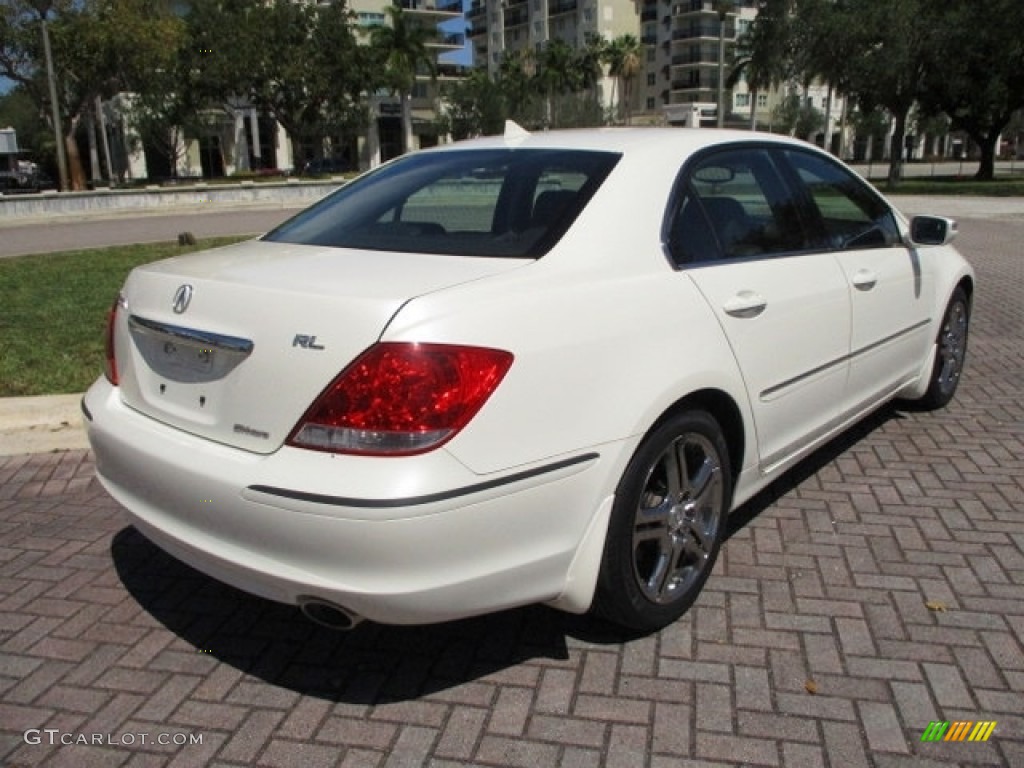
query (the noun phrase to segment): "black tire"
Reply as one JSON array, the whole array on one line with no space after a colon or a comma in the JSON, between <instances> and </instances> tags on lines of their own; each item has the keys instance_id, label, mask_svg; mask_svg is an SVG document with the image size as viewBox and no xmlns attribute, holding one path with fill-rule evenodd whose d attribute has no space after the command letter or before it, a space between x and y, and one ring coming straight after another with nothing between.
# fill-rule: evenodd
<instances>
[{"instance_id":1,"label":"black tire","mask_svg":"<svg viewBox=\"0 0 1024 768\"><path fill-rule=\"evenodd\" d=\"M971 307L966 292L959 285L954 291L946 308L936 342L936 356L927 391L916 403L921 409L932 410L946 406L954 396L965 364Z\"/></svg>"},{"instance_id":2,"label":"black tire","mask_svg":"<svg viewBox=\"0 0 1024 768\"><path fill-rule=\"evenodd\" d=\"M712 570L725 534L726 519L731 501L732 483L728 449L720 427L711 415L703 411L689 411L672 416L644 439L629 463L616 491L592 612L623 627L644 632L655 631L677 620L694 602Z\"/></svg>"}]
</instances>

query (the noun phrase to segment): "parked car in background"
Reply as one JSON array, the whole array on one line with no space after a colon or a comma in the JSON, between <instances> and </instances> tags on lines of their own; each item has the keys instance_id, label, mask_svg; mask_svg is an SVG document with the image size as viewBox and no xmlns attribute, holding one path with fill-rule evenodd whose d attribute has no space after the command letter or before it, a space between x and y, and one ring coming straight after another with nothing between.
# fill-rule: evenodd
<instances>
[{"instance_id":1,"label":"parked car in background","mask_svg":"<svg viewBox=\"0 0 1024 768\"><path fill-rule=\"evenodd\" d=\"M937 409L953 398L964 366L975 273L954 248L955 222L926 215L907 220L870 186L827 153L797 140L746 132L641 128L528 133L511 126L507 134L409 154L362 176L257 240L137 267L111 308L106 369L82 401L99 478L144 534L175 556L216 578L270 599L298 605L316 621L347 628L363 618L389 623L436 622L540 602L573 612L593 611L623 626L649 632L674 621L695 601L722 547L728 514L801 459L879 406L898 396Z\"/></svg>"},{"instance_id":2,"label":"parked car in background","mask_svg":"<svg viewBox=\"0 0 1024 768\"><path fill-rule=\"evenodd\" d=\"M0 194L15 194L39 192L45 190L56 189L56 183L44 173L36 169L31 170L0 171Z\"/></svg>"}]
</instances>

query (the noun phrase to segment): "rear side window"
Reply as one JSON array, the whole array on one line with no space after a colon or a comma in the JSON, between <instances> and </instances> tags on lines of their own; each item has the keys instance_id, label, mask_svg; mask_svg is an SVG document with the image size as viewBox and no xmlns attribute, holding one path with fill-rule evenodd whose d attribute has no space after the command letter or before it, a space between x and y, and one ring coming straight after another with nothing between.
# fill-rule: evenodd
<instances>
[{"instance_id":1,"label":"rear side window","mask_svg":"<svg viewBox=\"0 0 1024 768\"><path fill-rule=\"evenodd\" d=\"M411 154L361 177L263 237L268 241L381 251L416 252L489 257L540 257L563 235L621 157L617 153L577 150L491 149Z\"/></svg>"},{"instance_id":2,"label":"rear side window","mask_svg":"<svg viewBox=\"0 0 1024 768\"><path fill-rule=\"evenodd\" d=\"M699 159L687 169L677 207L670 218L669 249L677 265L719 259L751 258L803 250L808 246L794 193L779 173L768 151L757 147L744 147L718 151Z\"/></svg>"},{"instance_id":3,"label":"rear side window","mask_svg":"<svg viewBox=\"0 0 1024 768\"><path fill-rule=\"evenodd\" d=\"M822 248L835 249L874 248L892 246L900 241L897 224L889 207L853 174L827 158L799 150L786 150L784 154L810 195L819 218L818 230L814 235L814 246Z\"/></svg>"}]
</instances>

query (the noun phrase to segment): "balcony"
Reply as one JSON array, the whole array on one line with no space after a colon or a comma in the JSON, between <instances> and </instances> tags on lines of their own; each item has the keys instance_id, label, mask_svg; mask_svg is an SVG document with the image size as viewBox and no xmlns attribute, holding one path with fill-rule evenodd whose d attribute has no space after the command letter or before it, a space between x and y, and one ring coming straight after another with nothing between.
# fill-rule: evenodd
<instances>
[{"instance_id":1,"label":"balcony","mask_svg":"<svg viewBox=\"0 0 1024 768\"><path fill-rule=\"evenodd\" d=\"M517 10L515 11L508 11L505 13L504 24L505 29L517 26L524 25L528 22L528 11L524 10Z\"/></svg>"},{"instance_id":2,"label":"balcony","mask_svg":"<svg viewBox=\"0 0 1024 768\"><path fill-rule=\"evenodd\" d=\"M439 33L431 40L427 42L427 45L432 47L455 48L462 48L465 43L465 33Z\"/></svg>"},{"instance_id":3,"label":"balcony","mask_svg":"<svg viewBox=\"0 0 1024 768\"><path fill-rule=\"evenodd\" d=\"M682 28L674 29L672 33L672 39L676 40L700 38L711 38L718 39L719 35L720 25L716 24L698 24L692 25ZM725 28L725 39L731 39L735 37L735 27L727 24Z\"/></svg>"},{"instance_id":4,"label":"balcony","mask_svg":"<svg viewBox=\"0 0 1024 768\"><path fill-rule=\"evenodd\" d=\"M413 13L435 16L441 18L452 18L461 17L462 13L461 0L401 0L398 4L405 11Z\"/></svg>"},{"instance_id":5,"label":"balcony","mask_svg":"<svg viewBox=\"0 0 1024 768\"><path fill-rule=\"evenodd\" d=\"M437 66L436 77L440 80L455 80L464 78L467 75L469 68L465 66L453 64L442 63Z\"/></svg>"},{"instance_id":6,"label":"balcony","mask_svg":"<svg viewBox=\"0 0 1024 768\"><path fill-rule=\"evenodd\" d=\"M708 65L717 65L718 62L717 53L682 53L671 56L671 65L676 66L697 65L701 64Z\"/></svg>"},{"instance_id":7,"label":"balcony","mask_svg":"<svg viewBox=\"0 0 1024 768\"><path fill-rule=\"evenodd\" d=\"M553 16L559 14L575 12L578 6L578 0L554 0L553 2L549 2L549 16Z\"/></svg>"}]
</instances>

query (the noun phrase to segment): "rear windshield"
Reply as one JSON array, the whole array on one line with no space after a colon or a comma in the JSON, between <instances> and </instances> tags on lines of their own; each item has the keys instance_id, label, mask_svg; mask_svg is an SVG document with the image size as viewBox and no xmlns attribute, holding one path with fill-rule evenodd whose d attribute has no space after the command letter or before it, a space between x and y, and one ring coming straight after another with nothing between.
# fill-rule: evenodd
<instances>
[{"instance_id":1,"label":"rear windshield","mask_svg":"<svg viewBox=\"0 0 1024 768\"><path fill-rule=\"evenodd\" d=\"M492 257L538 258L551 248L566 231L620 158L616 153L578 150L525 149L487 149L411 154L360 177L267 234L263 239L268 241L345 248Z\"/></svg>"}]
</instances>

